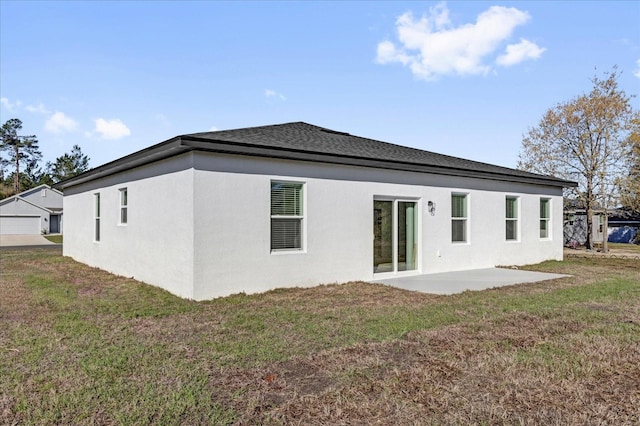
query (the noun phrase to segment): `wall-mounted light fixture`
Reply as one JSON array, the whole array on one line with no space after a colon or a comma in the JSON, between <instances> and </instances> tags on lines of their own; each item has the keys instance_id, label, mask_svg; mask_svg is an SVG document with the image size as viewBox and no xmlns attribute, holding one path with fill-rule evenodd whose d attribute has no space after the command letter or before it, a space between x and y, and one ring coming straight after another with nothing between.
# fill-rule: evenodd
<instances>
[{"instance_id":1,"label":"wall-mounted light fixture","mask_svg":"<svg viewBox=\"0 0 640 426\"><path fill-rule=\"evenodd\" d=\"M429 213L433 216L435 215L436 207L436 203L429 200L427 204Z\"/></svg>"}]
</instances>

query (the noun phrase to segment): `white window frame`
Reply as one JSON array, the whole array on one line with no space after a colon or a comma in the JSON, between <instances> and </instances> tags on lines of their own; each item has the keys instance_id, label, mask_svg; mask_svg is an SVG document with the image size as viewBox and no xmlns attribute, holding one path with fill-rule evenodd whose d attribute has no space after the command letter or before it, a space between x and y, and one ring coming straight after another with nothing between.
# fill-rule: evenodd
<instances>
[{"instance_id":1,"label":"white window frame","mask_svg":"<svg viewBox=\"0 0 640 426\"><path fill-rule=\"evenodd\" d=\"M128 188L119 188L119 225L126 226L128 222Z\"/></svg>"},{"instance_id":2,"label":"white window frame","mask_svg":"<svg viewBox=\"0 0 640 426\"><path fill-rule=\"evenodd\" d=\"M94 193L94 242L100 242L101 238L101 200L100 193Z\"/></svg>"},{"instance_id":3,"label":"white window frame","mask_svg":"<svg viewBox=\"0 0 640 426\"><path fill-rule=\"evenodd\" d=\"M551 232L552 200L549 198L540 198L540 217L539 221L540 239L551 239ZM543 217L543 213L542 208L543 202L546 203L547 208L545 213L548 217ZM543 223L545 223L545 227L542 226ZM545 234L547 235L543 235L543 231Z\"/></svg>"},{"instance_id":4,"label":"white window frame","mask_svg":"<svg viewBox=\"0 0 640 426\"><path fill-rule=\"evenodd\" d=\"M470 244L469 229L469 222L470 200L469 193L453 192L451 195L451 240L452 244ZM453 216L453 197L464 197L464 216L456 217ZM462 222L463 224L464 240L454 240L453 230L454 228L454 222Z\"/></svg>"},{"instance_id":5,"label":"white window frame","mask_svg":"<svg viewBox=\"0 0 640 426\"><path fill-rule=\"evenodd\" d=\"M273 254L300 253L306 252L306 197L307 187L305 182L281 180L274 179L270 181L270 252ZM299 204L298 208L299 210L298 214L273 214L273 201L272 197L274 186L278 184L289 185L299 187L300 200L298 200ZM299 222L299 243L297 247L274 247L273 230L274 222L279 220L292 221L294 220Z\"/></svg>"},{"instance_id":6,"label":"white window frame","mask_svg":"<svg viewBox=\"0 0 640 426\"><path fill-rule=\"evenodd\" d=\"M520 223L519 219L520 209L520 199L518 196L508 195L505 198L505 240L508 242L518 242L520 237L520 232L519 227ZM507 205L510 200L513 200L515 203L515 215L509 218ZM513 230L515 234L513 238L509 238L507 231L507 223L514 222Z\"/></svg>"},{"instance_id":7,"label":"white window frame","mask_svg":"<svg viewBox=\"0 0 640 426\"><path fill-rule=\"evenodd\" d=\"M421 231L422 227L421 220L421 199L417 198L405 197L399 198L391 196L374 196L373 201L384 201L392 203L392 270L383 272L373 272L375 276L381 277L390 276L411 276L422 271L422 260L421 256L422 250L420 235L422 235ZM398 208L400 202L415 203L415 220L414 224L415 230L414 243L416 246L414 265L414 269L398 270L398 222L399 216Z\"/></svg>"}]
</instances>

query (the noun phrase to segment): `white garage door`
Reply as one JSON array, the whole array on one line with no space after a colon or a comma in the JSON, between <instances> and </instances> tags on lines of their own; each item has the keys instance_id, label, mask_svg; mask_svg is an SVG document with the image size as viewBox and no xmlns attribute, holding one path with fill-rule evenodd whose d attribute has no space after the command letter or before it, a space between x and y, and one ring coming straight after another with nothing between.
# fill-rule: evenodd
<instances>
[{"instance_id":1,"label":"white garage door","mask_svg":"<svg viewBox=\"0 0 640 426\"><path fill-rule=\"evenodd\" d=\"M0 216L0 234L40 234L40 216Z\"/></svg>"}]
</instances>

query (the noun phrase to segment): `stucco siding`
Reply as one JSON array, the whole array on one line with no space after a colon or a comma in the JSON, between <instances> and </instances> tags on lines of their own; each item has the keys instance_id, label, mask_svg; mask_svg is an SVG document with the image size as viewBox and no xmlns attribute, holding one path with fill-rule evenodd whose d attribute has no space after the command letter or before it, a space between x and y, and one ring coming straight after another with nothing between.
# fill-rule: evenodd
<instances>
[{"instance_id":1,"label":"stucco siding","mask_svg":"<svg viewBox=\"0 0 640 426\"><path fill-rule=\"evenodd\" d=\"M562 258L562 188L491 180L267 158L191 152L66 189L64 206L66 219L64 254L84 263L161 287L182 297L203 300L241 292L254 293L276 288L384 278L381 274L373 274L373 208L375 199L415 201L417 209L417 261L415 270L385 274L392 275L432 273L507 265L521 265ZM303 247L300 251L271 252L270 190L273 180L304 183ZM468 209L468 237L465 243L451 243L451 193L467 193ZM506 195L518 198L518 237L516 241L505 241L505 199ZM540 239L540 198L551 199L550 238ZM101 193L100 242L94 241L95 217L95 193ZM120 191L123 187L128 191L127 224L120 224ZM436 205L433 214L429 211L429 202Z\"/></svg>"},{"instance_id":2,"label":"stucco siding","mask_svg":"<svg viewBox=\"0 0 640 426\"><path fill-rule=\"evenodd\" d=\"M185 158L172 158L92 183L90 188L77 187L65 195L65 241L62 253L77 260L123 276L131 277L163 288L182 297L193 298L193 169L184 167ZM120 191L123 187L128 190L127 224L120 223ZM100 221L100 242L95 242L95 196L100 193L101 214Z\"/></svg>"},{"instance_id":3,"label":"stucco siding","mask_svg":"<svg viewBox=\"0 0 640 426\"><path fill-rule=\"evenodd\" d=\"M370 213L372 201L352 183L301 178L297 179L279 175L254 175L197 171L196 181L196 225L196 233L195 294L197 299L204 299L241 292L253 293L286 286L313 286L321 283L342 282L367 277L372 258ZM296 180L305 184L304 249L300 251L270 253L270 181L274 180ZM363 218L356 212L366 212L367 217Z\"/></svg>"},{"instance_id":4,"label":"stucco siding","mask_svg":"<svg viewBox=\"0 0 640 426\"><path fill-rule=\"evenodd\" d=\"M354 280L369 280L380 277L373 272L373 200L377 198L415 200L418 206L418 269L398 274L429 273L491 267L498 265L522 265L550 259L562 259L562 198L560 189L487 180L429 175L385 170L257 158L240 158L232 156L198 154L195 160L194 195L195 256L194 269L194 299L206 299L239 292L259 292L280 287L313 285ZM270 253L270 184L272 180L304 182L305 214L304 251ZM464 243L451 243L451 192L468 193L468 241ZM505 199L507 195L519 197L518 241L505 241ZM551 238L541 240L539 228L539 198L550 198L552 203ZM431 215L427 209L429 200L436 204L435 214Z\"/></svg>"}]
</instances>

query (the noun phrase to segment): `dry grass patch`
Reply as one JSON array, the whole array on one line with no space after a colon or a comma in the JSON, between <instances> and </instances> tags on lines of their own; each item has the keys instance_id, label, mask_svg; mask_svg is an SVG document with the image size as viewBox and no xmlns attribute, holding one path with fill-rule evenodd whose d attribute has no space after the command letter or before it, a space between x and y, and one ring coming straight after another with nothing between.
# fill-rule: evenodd
<instances>
[{"instance_id":1,"label":"dry grass patch","mask_svg":"<svg viewBox=\"0 0 640 426\"><path fill-rule=\"evenodd\" d=\"M640 424L640 266L638 261L615 259L577 259L533 265L530 269L569 274L572 278L445 296L418 294L389 287L358 282L305 289L278 290L259 295L237 295L201 303L182 300L156 288L79 264L50 250L0 251L0 424L558 424Z\"/></svg>"}]
</instances>

